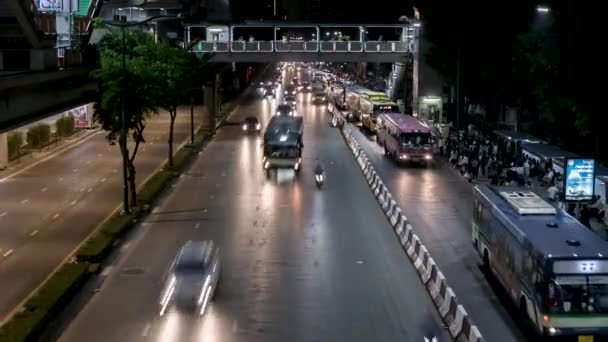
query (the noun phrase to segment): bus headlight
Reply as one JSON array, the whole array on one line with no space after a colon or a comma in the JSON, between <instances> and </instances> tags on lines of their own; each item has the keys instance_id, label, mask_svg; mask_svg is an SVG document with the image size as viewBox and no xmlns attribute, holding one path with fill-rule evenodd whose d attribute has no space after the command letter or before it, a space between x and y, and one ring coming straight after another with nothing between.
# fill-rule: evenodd
<instances>
[{"instance_id":1,"label":"bus headlight","mask_svg":"<svg viewBox=\"0 0 608 342\"><path fill-rule=\"evenodd\" d=\"M242 127L243 131L246 131L247 130L247 126L245 123Z\"/></svg>"},{"instance_id":2,"label":"bus headlight","mask_svg":"<svg viewBox=\"0 0 608 342\"><path fill-rule=\"evenodd\" d=\"M432 158L433 157L429 154L425 154L424 156L425 160L431 160Z\"/></svg>"},{"instance_id":3,"label":"bus headlight","mask_svg":"<svg viewBox=\"0 0 608 342\"><path fill-rule=\"evenodd\" d=\"M404 160L407 159L408 159L408 155L406 154L401 154L399 158Z\"/></svg>"},{"instance_id":4,"label":"bus headlight","mask_svg":"<svg viewBox=\"0 0 608 342\"><path fill-rule=\"evenodd\" d=\"M550 336L554 336L559 334L560 333L559 329L557 329L553 327L549 327L548 330Z\"/></svg>"}]
</instances>

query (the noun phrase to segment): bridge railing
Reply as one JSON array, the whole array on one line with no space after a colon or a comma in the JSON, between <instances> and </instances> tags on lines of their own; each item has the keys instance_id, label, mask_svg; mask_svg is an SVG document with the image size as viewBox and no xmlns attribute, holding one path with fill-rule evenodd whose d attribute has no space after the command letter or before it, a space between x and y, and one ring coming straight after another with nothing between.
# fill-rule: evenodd
<instances>
[{"instance_id":1,"label":"bridge railing","mask_svg":"<svg viewBox=\"0 0 608 342\"><path fill-rule=\"evenodd\" d=\"M231 51L234 52L274 52L274 41L232 41L231 44Z\"/></svg>"},{"instance_id":2,"label":"bridge railing","mask_svg":"<svg viewBox=\"0 0 608 342\"><path fill-rule=\"evenodd\" d=\"M275 51L280 52L318 52L319 48L319 45L317 41L275 41Z\"/></svg>"},{"instance_id":3,"label":"bridge railing","mask_svg":"<svg viewBox=\"0 0 608 342\"><path fill-rule=\"evenodd\" d=\"M363 43L359 41L321 41L320 50L322 52L363 52Z\"/></svg>"},{"instance_id":4,"label":"bridge railing","mask_svg":"<svg viewBox=\"0 0 608 342\"><path fill-rule=\"evenodd\" d=\"M404 53L411 52L411 43L404 41L369 41L365 42L357 41L260 41L239 41L230 42L226 41L201 41L194 47L194 51L199 52L233 52L237 53L244 52L329 52L351 52L382 53Z\"/></svg>"},{"instance_id":5,"label":"bridge railing","mask_svg":"<svg viewBox=\"0 0 608 342\"><path fill-rule=\"evenodd\" d=\"M365 44L365 52L409 52L409 47L408 42L400 41L366 41Z\"/></svg>"}]
</instances>

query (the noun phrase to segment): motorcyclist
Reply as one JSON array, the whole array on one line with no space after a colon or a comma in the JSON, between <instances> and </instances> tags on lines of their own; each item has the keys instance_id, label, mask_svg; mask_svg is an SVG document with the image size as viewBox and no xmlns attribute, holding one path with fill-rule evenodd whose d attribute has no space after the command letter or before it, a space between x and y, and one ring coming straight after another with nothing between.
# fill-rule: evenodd
<instances>
[{"instance_id":1,"label":"motorcyclist","mask_svg":"<svg viewBox=\"0 0 608 342\"><path fill-rule=\"evenodd\" d=\"M316 159L315 174L316 175L322 175L324 174L324 170L319 160L317 159Z\"/></svg>"}]
</instances>

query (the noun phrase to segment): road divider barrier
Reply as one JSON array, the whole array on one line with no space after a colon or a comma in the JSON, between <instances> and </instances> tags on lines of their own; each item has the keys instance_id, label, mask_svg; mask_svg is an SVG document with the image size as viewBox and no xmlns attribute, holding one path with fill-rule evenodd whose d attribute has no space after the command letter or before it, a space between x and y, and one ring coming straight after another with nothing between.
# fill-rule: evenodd
<instances>
[{"instance_id":1,"label":"road divider barrier","mask_svg":"<svg viewBox=\"0 0 608 342\"><path fill-rule=\"evenodd\" d=\"M341 132L368 182L371 190L394 230L402 246L420 277L421 281L425 286L441 317L448 327L451 335L456 341L478 342L485 341L478 328L473 323L464 307L459 303L453 290L449 286L445 277L424 245L404 214L379 176L355 137L342 112L332 105L332 125L340 128Z\"/></svg>"}]
</instances>

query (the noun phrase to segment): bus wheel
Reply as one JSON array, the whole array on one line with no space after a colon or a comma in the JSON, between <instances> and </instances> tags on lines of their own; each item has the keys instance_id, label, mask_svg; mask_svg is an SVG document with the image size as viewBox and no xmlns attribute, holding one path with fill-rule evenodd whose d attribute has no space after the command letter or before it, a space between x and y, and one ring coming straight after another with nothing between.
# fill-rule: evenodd
<instances>
[{"instance_id":1,"label":"bus wheel","mask_svg":"<svg viewBox=\"0 0 608 342\"><path fill-rule=\"evenodd\" d=\"M529 316L527 310L527 303L526 299L522 296L520 300L519 309L520 316L523 320L524 323L527 324L529 319Z\"/></svg>"},{"instance_id":2,"label":"bus wheel","mask_svg":"<svg viewBox=\"0 0 608 342\"><path fill-rule=\"evenodd\" d=\"M488 249L484 249L483 254L483 263L484 269L488 272L490 271L490 267L489 254L487 250Z\"/></svg>"}]
</instances>

